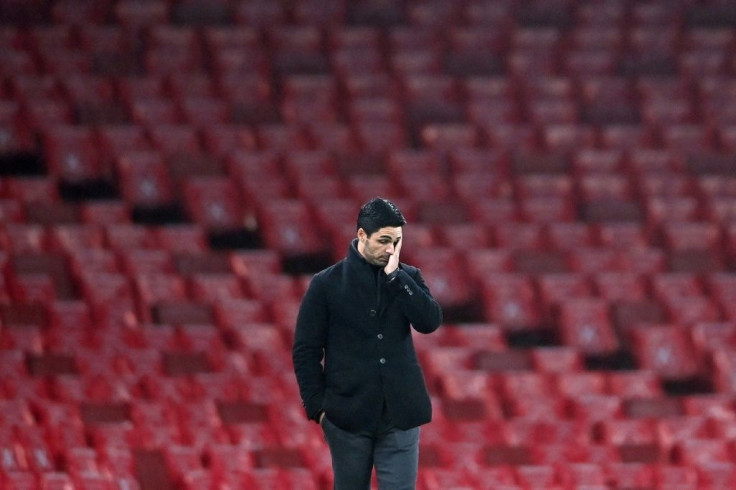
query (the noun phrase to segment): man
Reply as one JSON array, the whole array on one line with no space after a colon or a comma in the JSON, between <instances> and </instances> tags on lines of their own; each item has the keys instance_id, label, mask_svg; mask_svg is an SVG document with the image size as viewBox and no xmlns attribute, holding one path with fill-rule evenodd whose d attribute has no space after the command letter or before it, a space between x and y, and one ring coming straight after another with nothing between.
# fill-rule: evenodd
<instances>
[{"instance_id":1,"label":"man","mask_svg":"<svg viewBox=\"0 0 736 490\"><path fill-rule=\"evenodd\" d=\"M357 221L357 238L352 241L346 258L315 275L303 298L298 316L292 355L296 376L307 417L321 424L331 453L335 490L361 490L370 488L372 470L375 466L379 489L400 490L415 488L418 464L419 426L431 420L431 405L422 372L417 360L411 335L411 327L422 333L434 332L442 322L441 309L430 293L418 269L398 261L403 242L404 216L391 201L375 197L361 207Z\"/></svg>"}]
</instances>

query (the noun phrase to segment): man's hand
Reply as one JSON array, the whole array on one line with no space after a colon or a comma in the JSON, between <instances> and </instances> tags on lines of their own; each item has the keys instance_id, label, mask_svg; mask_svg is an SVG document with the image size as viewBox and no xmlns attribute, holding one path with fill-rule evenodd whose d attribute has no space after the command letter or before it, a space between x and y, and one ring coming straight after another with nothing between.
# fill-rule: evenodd
<instances>
[{"instance_id":1,"label":"man's hand","mask_svg":"<svg viewBox=\"0 0 736 490\"><path fill-rule=\"evenodd\" d=\"M400 260L400 253L403 241L402 237L394 247L394 253L391 255L387 264L384 268L384 271L387 275L393 272L398 268Z\"/></svg>"}]
</instances>

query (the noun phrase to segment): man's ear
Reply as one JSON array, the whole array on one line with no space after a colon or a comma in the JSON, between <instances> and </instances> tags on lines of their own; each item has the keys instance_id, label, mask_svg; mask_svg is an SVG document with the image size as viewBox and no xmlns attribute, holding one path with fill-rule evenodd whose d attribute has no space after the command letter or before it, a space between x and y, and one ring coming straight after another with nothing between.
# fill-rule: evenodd
<instances>
[{"instance_id":1,"label":"man's ear","mask_svg":"<svg viewBox=\"0 0 736 490\"><path fill-rule=\"evenodd\" d=\"M359 228L357 232L357 236L359 240L359 241L363 242L367 239L367 235L363 228Z\"/></svg>"}]
</instances>

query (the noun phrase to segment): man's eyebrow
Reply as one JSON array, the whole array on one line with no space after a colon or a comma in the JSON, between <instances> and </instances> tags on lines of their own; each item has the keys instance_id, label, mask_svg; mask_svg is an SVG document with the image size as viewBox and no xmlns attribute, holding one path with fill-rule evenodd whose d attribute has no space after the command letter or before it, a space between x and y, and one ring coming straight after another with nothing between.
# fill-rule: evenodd
<instances>
[{"instance_id":1,"label":"man's eyebrow","mask_svg":"<svg viewBox=\"0 0 736 490\"><path fill-rule=\"evenodd\" d=\"M401 236L394 237L390 235L382 235L378 238L382 239L397 240L401 239Z\"/></svg>"}]
</instances>

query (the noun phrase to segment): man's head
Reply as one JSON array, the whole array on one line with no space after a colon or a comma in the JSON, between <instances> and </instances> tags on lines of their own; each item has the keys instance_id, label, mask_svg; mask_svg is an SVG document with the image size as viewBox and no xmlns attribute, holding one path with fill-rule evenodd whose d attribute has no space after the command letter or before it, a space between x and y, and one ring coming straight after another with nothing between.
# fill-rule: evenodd
<instances>
[{"instance_id":1,"label":"man's head","mask_svg":"<svg viewBox=\"0 0 736 490\"><path fill-rule=\"evenodd\" d=\"M358 215L357 224L358 250L369 263L379 266L385 266L388 262L389 257L394 253L396 246L402 238L402 227L406 224L406 220L396 205L385 199L377 197L362 205Z\"/></svg>"}]
</instances>

